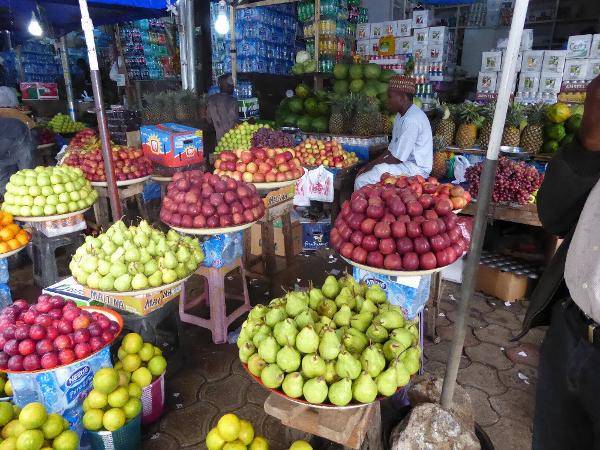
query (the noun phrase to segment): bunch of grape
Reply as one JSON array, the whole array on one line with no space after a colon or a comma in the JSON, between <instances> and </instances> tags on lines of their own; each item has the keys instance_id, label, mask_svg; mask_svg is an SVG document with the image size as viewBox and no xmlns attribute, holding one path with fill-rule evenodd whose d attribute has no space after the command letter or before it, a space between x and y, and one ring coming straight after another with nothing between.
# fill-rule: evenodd
<instances>
[{"instance_id":1,"label":"bunch of grape","mask_svg":"<svg viewBox=\"0 0 600 450\"><path fill-rule=\"evenodd\" d=\"M531 202L532 195L538 190L542 183L543 179L543 175L538 172L535 167L529 165L522 161L517 162L506 157L500 157L498 163L492 196L492 200L497 203L516 203L521 205L526 204ZM479 186L483 163L480 163L468 168L466 172L466 179L470 183L469 192L474 197L478 196Z\"/></svg>"},{"instance_id":2,"label":"bunch of grape","mask_svg":"<svg viewBox=\"0 0 600 450\"><path fill-rule=\"evenodd\" d=\"M293 147L294 143L292 135L279 131L268 128L261 128L255 132L252 138L252 147L280 148Z\"/></svg>"}]
</instances>

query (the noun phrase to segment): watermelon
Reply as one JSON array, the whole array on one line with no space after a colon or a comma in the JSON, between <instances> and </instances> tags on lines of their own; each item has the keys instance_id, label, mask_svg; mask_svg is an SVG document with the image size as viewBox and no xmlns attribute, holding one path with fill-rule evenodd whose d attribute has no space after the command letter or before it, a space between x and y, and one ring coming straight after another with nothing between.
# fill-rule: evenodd
<instances>
[{"instance_id":1,"label":"watermelon","mask_svg":"<svg viewBox=\"0 0 600 450\"><path fill-rule=\"evenodd\" d=\"M304 108L307 113L313 116L317 116L318 114L318 104L316 99L311 97L312 98L307 98L304 102Z\"/></svg>"},{"instance_id":2,"label":"watermelon","mask_svg":"<svg viewBox=\"0 0 600 450\"><path fill-rule=\"evenodd\" d=\"M356 93L360 92L363 88L365 83L364 82L362 79L354 79L350 84L350 90L352 93Z\"/></svg>"},{"instance_id":3,"label":"watermelon","mask_svg":"<svg viewBox=\"0 0 600 450\"><path fill-rule=\"evenodd\" d=\"M328 119L322 116L320 116L313 119L312 118L311 126L313 130L319 133L327 132L328 128Z\"/></svg>"},{"instance_id":4,"label":"watermelon","mask_svg":"<svg viewBox=\"0 0 600 450\"><path fill-rule=\"evenodd\" d=\"M367 96L370 97L376 97L377 95L377 91L374 87L370 86L366 86L363 90L362 93Z\"/></svg>"},{"instance_id":5,"label":"watermelon","mask_svg":"<svg viewBox=\"0 0 600 450\"><path fill-rule=\"evenodd\" d=\"M300 75L304 73L304 63L295 63L292 67L292 73L295 75Z\"/></svg>"},{"instance_id":6,"label":"watermelon","mask_svg":"<svg viewBox=\"0 0 600 450\"><path fill-rule=\"evenodd\" d=\"M292 113L289 113L283 117L282 120L283 124L287 126L296 126L296 121L297 123L298 116Z\"/></svg>"},{"instance_id":7,"label":"watermelon","mask_svg":"<svg viewBox=\"0 0 600 450\"><path fill-rule=\"evenodd\" d=\"M308 116L300 116L297 120L297 127L304 131L309 131L311 127L311 118Z\"/></svg>"},{"instance_id":8,"label":"watermelon","mask_svg":"<svg viewBox=\"0 0 600 450\"><path fill-rule=\"evenodd\" d=\"M343 63L336 63L333 69L333 74L335 79L340 80L346 79L348 76L349 68L347 64Z\"/></svg>"},{"instance_id":9,"label":"watermelon","mask_svg":"<svg viewBox=\"0 0 600 450\"><path fill-rule=\"evenodd\" d=\"M300 83L300 84L296 86L295 92L298 97L302 98L306 98L310 96L311 92L311 91L310 87L303 83Z\"/></svg>"},{"instance_id":10,"label":"watermelon","mask_svg":"<svg viewBox=\"0 0 600 450\"><path fill-rule=\"evenodd\" d=\"M311 60L307 60L304 64L304 73L312 73L317 71L317 64L315 60L309 59Z\"/></svg>"},{"instance_id":11,"label":"watermelon","mask_svg":"<svg viewBox=\"0 0 600 450\"><path fill-rule=\"evenodd\" d=\"M299 113L303 111L303 103L302 99L297 97L294 97L290 99L289 104L289 110L294 113Z\"/></svg>"},{"instance_id":12,"label":"watermelon","mask_svg":"<svg viewBox=\"0 0 600 450\"><path fill-rule=\"evenodd\" d=\"M382 82L378 82L376 86L376 87L378 94L385 94L387 97L388 83Z\"/></svg>"},{"instance_id":13,"label":"watermelon","mask_svg":"<svg viewBox=\"0 0 600 450\"><path fill-rule=\"evenodd\" d=\"M371 79L375 80L378 79L381 74L381 68L378 64L370 63L364 66L364 77L367 79Z\"/></svg>"},{"instance_id":14,"label":"watermelon","mask_svg":"<svg viewBox=\"0 0 600 450\"><path fill-rule=\"evenodd\" d=\"M321 115L328 115L330 111L329 105L327 102L323 101L319 101L318 104L318 113Z\"/></svg>"},{"instance_id":15,"label":"watermelon","mask_svg":"<svg viewBox=\"0 0 600 450\"><path fill-rule=\"evenodd\" d=\"M357 64L353 64L350 68L349 70L350 78L354 80L361 79L363 76L363 65Z\"/></svg>"},{"instance_id":16,"label":"watermelon","mask_svg":"<svg viewBox=\"0 0 600 450\"><path fill-rule=\"evenodd\" d=\"M338 80L334 82L333 89L336 94L338 94L342 95L347 93L348 91L349 85L348 81L344 80Z\"/></svg>"},{"instance_id":17,"label":"watermelon","mask_svg":"<svg viewBox=\"0 0 600 450\"><path fill-rule=\"evenodd\" d=\"M380 76L379 75L379 80L385 83L389 82L390 78L397 74L392 70L388 69L384 69L383 71L382 69Z\"/></svg>"},{"instance_id":18,"label":"watermelon","mask_svg":"<svg viewBox=\"0 0 600 450\"><path fill-rule=\"evenodd\" d=\"M319 89L315 91L315 97L316 95L317 99L322 100L326 99L327 95L327 91L326 91L323 89Z\"/></svg>"}]
</instances>

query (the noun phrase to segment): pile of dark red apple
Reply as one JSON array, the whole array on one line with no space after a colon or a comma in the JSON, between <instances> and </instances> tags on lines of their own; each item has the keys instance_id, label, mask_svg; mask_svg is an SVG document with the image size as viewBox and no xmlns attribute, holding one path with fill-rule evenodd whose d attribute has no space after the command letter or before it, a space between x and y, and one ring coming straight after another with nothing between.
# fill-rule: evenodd
<instances>
[{"instance_id":1,"label":"pile of dark red apple","mask_svg":"<svg viewBox=\"0 0 600 450\"><path fill-rule=\"evenodd\" d=\"M85 358L101 349L112 342L120 330L118 323L98 312L93 312L80 308L72 301L61 297L42 294L36 304L30 305L24 300L17 300L11 305L4 308L0 314L0 369L7 369L13 371L33 371L43 369L52 369Z\"/></svg>"},{"instance_id":2,"label":"pile of dark red apple","mask_svg":"<svg viewBox=\"0 0 600 450\"><path fill-rule=\"evenodd\" d=\"M167 194L163 200L160 215L161 220L166 224L178 227L200 229L237 226L256 221L264 215L265 207L254 185L225 176L202 172L198 170L175 173L172 180L167 187Z\"/></svg>"},{"instance_id":3,"label":"pile of dark red apple","mask_svg":"<svg viewBox=\"0 0 600 450\"><path fill-rule=\"evenodd\" d=\"M113 144L112 149L112 157L117 181L123 181L145 177L153 173L153 166L150 160L144 155L141 148L130 148L123 146ZM94 182L102 182L106 181L106 176L103 157L99 147L93 149L84 151L70 151L62 163L74 167L79 167L84 173L87 180Z\"/></svg>"},{"instance_id":4,"label":"pile of dark red apple","mask_svg":"<svg viewBox=\"0 0 600 450\"><path fill-rule=\"evenodd\" d=\"M449 265L464 254L468 246L457 225L457 216L452 212L453 204L449 199L423 195L419 197L408 187L402 188L390 184L386 185L368 185L353 193L350 199L344 203L331 231L330 238L333 247L344 257L363 265L395 271L429 270Z\"/></svg>"}]
</instances>

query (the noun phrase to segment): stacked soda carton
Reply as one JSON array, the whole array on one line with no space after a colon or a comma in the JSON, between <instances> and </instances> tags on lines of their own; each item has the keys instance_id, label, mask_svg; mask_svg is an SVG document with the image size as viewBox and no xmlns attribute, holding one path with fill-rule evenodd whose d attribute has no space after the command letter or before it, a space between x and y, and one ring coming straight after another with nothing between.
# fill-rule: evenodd
<instances>
[{"instance_id":1,"label":"stacked soda carton","mask_svg":"<svg viewBox=\"0 0 600 450\"><path fill-rule=\"evenodd\" d=\"M426 62L437 63L441 65L454 62L455 56L453 37L449 31L448 27L442 26L433 26L435 23L432 10L413 10L411 19L370 23L358 24L356 36L357 40L357 54L366 57L392 58L404 55L412 55L414 59Z\"/></svg>"}]
</instances>

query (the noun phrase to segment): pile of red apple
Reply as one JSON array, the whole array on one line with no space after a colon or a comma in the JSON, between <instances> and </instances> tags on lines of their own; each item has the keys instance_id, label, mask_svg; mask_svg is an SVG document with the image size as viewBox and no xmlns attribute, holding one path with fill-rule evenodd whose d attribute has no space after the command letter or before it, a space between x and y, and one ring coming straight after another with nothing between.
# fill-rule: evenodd
<instances>
[{"instance_id":1,"label":"pile of red apple","mask_svg":"<svg viewBox=\"0 0 600 450\"><path fill-rule=\"evenodd\" d=\"M331 231L330 238L333 248L346 258L367 266L396 271L405 271L428 270L449 265L462 256L467 249L467 244L457 225L457 216L452 212L453 204L448 198L425 195L417 196L410 187L401 188L390 184L368 185L353 193L350 199L345 201Z\"/></svg>"},{"instance_id":2,"label":"pile of red apple","mask_svg":"<svg viewBox=\"0 0 600 450\"><path fill-rule=\"evenodd\" d=\"M301 178L304 172L299 159L295 157L295 153L293 149L289 148L251 148L247 150L224 151L219 154L219 158L215 162L214 174L228 176L238 181L244 181L248 183L268 183L289 181Z\"/></svg>"},{"instance_id":3,"label":"pile of red apple","mask_svg":"<svg viewBox=\"0 0 600 450\"><path fill-rule=\"evenodd\" d=\"M396 176L385 173L380 177L380 183L386 185L393 185L400 188L410 188L417 197L421 197L423 195L427 195L436 198L447 198L452 202L453 210L460 210L467 206L471 201L471 195L460 186L449 183L441 183L434 177L429 177L426 179L421 175L406 177L408 176Z\"/></svg>"},{"instance_id":4,"label":"pile of red apple","mask_svg":"<svg viewBox=\"0 0 600 450\"><path fill-rule=\"evenodd\" d=\"M178 227L203 229L211 228L237 226L256 221L264 215L265 206L254 185L225 176L207 173L196 170L175 173L172 180L167 187L167 194L163 200L160 215L161 220L166 224Z\"/></svg>"},{"instance_id":5,"label":"pile of red apple","mask_svg":"<svg viewBox=\"0 0 600 450\"><path fill-rule=\"evenodd\" d=\"M13 371L31 371L43 369L52 369L87 357L111 343L119 331L119 325L101 313L88 311L79 307L72 301L60 297L43 294L39 296L36 304L30 305L24 300L17 300L11 305L4 308L0 314L0 369L7 369Z\"/></svg>"},{"instance_id":6,"label":"pile of red apple","mask_svg":"<svg viewBox=\"0 0 600 450\"><path fill-rule=\"evenodd\" d=\"M337 168L346 168L358 163L358 158L354 152L348 152L343 149L341 144L334 140L325 141L309 138L299 144L296 148L296 156L301 162L303 166L313 167L322 165L326 167Z\"/></svg>"},{"instance_id":7,"label":"pile of red apple","mask_svg":"<svg viewBox=\"0 0 600 450\"><path fill-rule=\"evenodd\" d=\"M99 138L94 130L90 128L86 128L76 134L69 142L68 149L70 150L86 152L84 151L90 151L96 148L99 148L100 144Z\"/></svg>"},{"instance_id":8,"label":"pile of red apple","mask_svg":"<svg viewBox=\"0 0 600 450\"><path fill-rule=\"evenodd\" d=\"M130 148L118 145L112 145L112 157L117 181L122 181L141 178L153 174L153 166L150 160L144 155L142 148ZM85 176L89 181L96 182L106 181L106 176L103 158L100 148L96 148L92 150L69 152L62 164L74 167L78 167L83 171Z\"/></svg>"}]
</instances>

